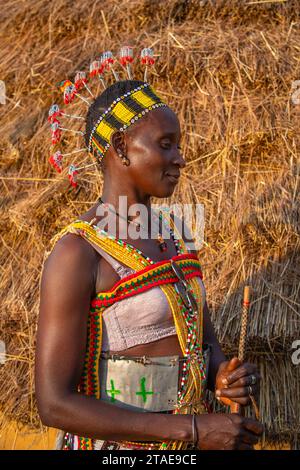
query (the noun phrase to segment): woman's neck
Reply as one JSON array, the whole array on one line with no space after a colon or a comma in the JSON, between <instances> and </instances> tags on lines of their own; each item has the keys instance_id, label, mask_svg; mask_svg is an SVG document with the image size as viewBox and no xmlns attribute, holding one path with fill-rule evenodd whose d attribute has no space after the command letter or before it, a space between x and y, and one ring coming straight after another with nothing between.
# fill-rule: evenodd
<instances>
[{"instance_id":1,"label":"woman's neck","mask_svg":"<svg viewBox=\"0 0 300 470\"><path fill-rule=\"evenodd\" d=\"M124 206L126 206L128 211L131 205L138 204L143 205L150 213L151 203L151 195L142 194L136 189L132 187L130 188L123 186L122 183L115 184L110 182L109 186L104 183L101 198L104 203L111 204L115 211L119 212L122 210L124 213Z\"/></svg>"}]
</instances>

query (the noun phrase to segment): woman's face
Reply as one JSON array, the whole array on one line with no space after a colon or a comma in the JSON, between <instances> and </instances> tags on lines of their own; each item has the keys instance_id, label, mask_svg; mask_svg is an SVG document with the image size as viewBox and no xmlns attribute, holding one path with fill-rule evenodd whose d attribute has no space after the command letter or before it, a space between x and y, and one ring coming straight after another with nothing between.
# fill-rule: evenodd
<instances>
[{"instance_id":1,"label":"woman's face","mask_svg":"<svg viewBox=\"0 0 300 470\"><path fill-rule=\"evenodd\" d=\"M125 152L130 161L130 165L122 167L124 177L128 176L132 184L145 194L159 198L168 197L172 194L179 179L181 169L186 165L185 161L181 154L180 147L181 134L179 121L175 113L169 107L162 107L151 111L133 125L128 128L124 135L124 141L122 151L126 148Z\"/></svg>"}]
</instances>

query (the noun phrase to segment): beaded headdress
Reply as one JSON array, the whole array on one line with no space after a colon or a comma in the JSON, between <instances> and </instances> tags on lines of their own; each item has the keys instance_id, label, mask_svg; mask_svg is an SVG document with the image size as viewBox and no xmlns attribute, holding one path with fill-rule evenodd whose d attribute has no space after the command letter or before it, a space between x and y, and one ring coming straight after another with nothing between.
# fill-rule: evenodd
<instances>
[{"instance_id":1,"label":"beaded headdress","mask_svg":"<svg viewBox=\"0 0 300 470\"><path fill-rule=\"evenodd\" d=\"M95 162L81 167L72 162L68 168L68 177L72 186L76 187L79 170L101 163L111 143L111 136L117 130L122 132L148 112L162 106L167 106L147 81L147 71L155 62L152 48L143 48L140 54L140 62L144 68L144 83L116 98L106 110L100 114L91 131L87 142L85 131L66 127L61 125L60 118L69 118L80 123L85 123L85 117L77 114L68 114L55 103L50 108L48 118L50 125L53 150L48 162L54 167L57 172L62 173L65 157L83 152L87 152L95 158ZM77 97L89 107L95 97L92 91L93 80L96 79L96 85L100 83L103 91L108 88L107 77L110 71L116 82L120 80L120 75L116 69L116 65L124 71L128 79L132 81L132 74L131 67L134 60L133 47L125 46L120 49L118 58L114 57L111 51L106 51L98 58L91 62L88 75L84 70L76 73L74 81L64 80L59 85L65 105L75 102ZM88 144L83 147L68 153L62 153L56 146L61 142L62 134L65 130L81 136Z\"/></svg>"}]
</instances>

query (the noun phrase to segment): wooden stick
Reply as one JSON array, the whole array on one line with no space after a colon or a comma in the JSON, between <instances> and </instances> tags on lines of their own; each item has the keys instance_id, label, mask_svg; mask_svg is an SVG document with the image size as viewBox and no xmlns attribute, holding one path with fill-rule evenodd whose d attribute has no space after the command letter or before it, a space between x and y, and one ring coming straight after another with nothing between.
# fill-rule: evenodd
<instances>
[{"instance_id":1,"label":"wooden stick","mask_svg":"<svg viewBox=\"0 0 300 470\"><path fill-rule=\"evenodd\" d=\"M240 339L239 342L238 357L240 361L244 361L247 330L248 315L250 304L251 290L251 286L244 286L244 292L242 308L241 325ZM233 403L230 406L231 413L235 413L242 414L243 407L237 403Z\"/></svg>"},{"instance_id":2,"label":"wooden stick","mask_svg":"<svg viewBox=\"0 0 300 470\"><path fill-rule=\"evenodd\" d=\"M242 362L244 361L245 353L245 348L247 332L248 315L250 306L251 290L251 286L244 286L244 293L242 309L241 328L239 345L238 356L239 360ZM237 413L243 416L244 408L240 404L236 403L232 403L230 407L231 413ZM255 412L256 419L260 421L260 415L258 406L255 399L253 395L249 395Z\"/></svg>"}]
</instances>

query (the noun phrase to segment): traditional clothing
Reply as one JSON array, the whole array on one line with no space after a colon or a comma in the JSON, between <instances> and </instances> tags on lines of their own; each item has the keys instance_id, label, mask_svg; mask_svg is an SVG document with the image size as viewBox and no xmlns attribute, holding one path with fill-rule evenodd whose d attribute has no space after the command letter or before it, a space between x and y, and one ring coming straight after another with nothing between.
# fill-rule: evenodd
<instances>
[{"instance_id":1,"label":"traditional clothing","mask_svg":"<svg viewBox=\"0 0 300 470\"><path fill-rule=\"evenodd\" d=\"M66 233L73 233L81 236L91 243L99 247L111 256L135 272L124 276L108 292L99 292L92 301L89 314L86 351L84 365L81 378L78 387L78 392L101 400L99 369L102 354L103 315L107 308L124 300L159 287L165 295L172 313L175 329L182 352L184 362L180 386L178 391L177 402L173 410L164 409L168 413L197 414L205 413L209 411L204 395L208 363L205 364L203 344L203 292L198 281L203 277L200 262L195 254L189 253L171 217L169 222L178 239L178 254L169 260L155 262L131 245L108 234L96 226L81 220L74 221L57 234L51 241L51 249L58 240ZM106 442L92 439L87 436L76 436L66 433L63 445L63 449L80 449L85 450L114 448L125 449L189 449L190 443L181 441L142 443L118 442ZM176 287L178 279L172 268L173 261L181 268L190 291L196 300L198 308L197 312L188 309Z\"/></svg>"}]
</instances>

